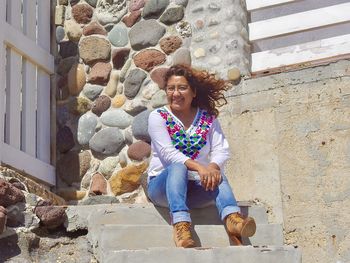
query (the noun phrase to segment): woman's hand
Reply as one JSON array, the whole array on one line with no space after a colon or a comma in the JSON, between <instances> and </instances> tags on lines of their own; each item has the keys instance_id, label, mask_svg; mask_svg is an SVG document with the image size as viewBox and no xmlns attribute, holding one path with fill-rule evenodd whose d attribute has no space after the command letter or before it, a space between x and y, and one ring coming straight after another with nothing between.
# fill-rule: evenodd
<instances>
[{"instance_id":1,"label":"woman's hand","mask_svg":"<svg viewBox=\"0 0 350 263\"><path fill-rule=\"evenodd\" d=\"M220 168L215 166L216 165L209 164L207 167L203 166L198 170L201 180L201 184L205 189L206 191L210 190L212 191L218 186L221 181L221 175Z\"/></svg>"}]
</instances>

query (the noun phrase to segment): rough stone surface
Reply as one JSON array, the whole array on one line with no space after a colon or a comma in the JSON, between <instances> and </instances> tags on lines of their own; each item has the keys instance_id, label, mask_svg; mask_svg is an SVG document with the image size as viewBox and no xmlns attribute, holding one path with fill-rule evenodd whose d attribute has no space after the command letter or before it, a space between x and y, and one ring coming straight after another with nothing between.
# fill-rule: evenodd
<instances>
[{"instance_id":1,"label":"rough stone surface","mask_svg":"<svg viewBox=\"0 0 350 263\"><path fill-rule=\"evenodd\" d=\"M112 156L105 158L103 161L102 160L98 169L98 172L102 174L106 179L109 179L113 173L115 169L118 169L119 163L119 157Z\"/></svg>"},{"instance_id":2,"label":"rough stone surface","mask_svg":"<svg viewBox=\"0 0 350 263\"><path fill-rule=\"evenodd\" d=\"M59 100L66 100L70 96L68 86L68 77L66 74L65 76L58 78L56 89L56 99Z\"/></svg>"},{"instance_id":3,"label":"rough stone surface","mask_svg":"<svg viewBox=\"0 0 350 263\"><path fill-rule=\"evenodd\" d=\"M75 20L77 22L81 24L86 24L90 22L93 14L93 9L90 5L84 4L78 4L73 7L71 12L72 12L73 17Z\"/></svg>"},{"instance_id":4,"label":"rough stone surface","mask_svg":"<svg viewBox=\"0 0 350 263\"><path fill-rule=\"evenodd\" d=\"M103 89L103 86L99 85L96 85L88 83L84 86L83 91L83 93L85 96L91 100L95 100L101 93Z\"/></svg>"},{"instance_id":5,"label":"rough stone surface","mask_svg":"<svg viewBox=\"0 0 350 263\"><path fill-rule=\"evenodd\" d=\"M142 6L143 8L145 4L145 0L131 0L129 4L129 9L132 13L132 11L136 11L142 8Z\"/></svg>"},{"instance_id":6,"label":"rough stone surface","mask_svg":"<svg viewBox=\"0 0 350 263\"><path fill-rule=\"evenodd\" d=\"M88 82L93 83L91 84L106 85L108 82L110 73L112 69L111 63L97 62L91 69L88 76Z\"/></svg>"},{"instance_id":7,"label":"rough stone surface","mask_svg":"<svg viewBox=\"0 0 350 263\"><path fill-rule=\"evenodd\" d=\"M61 43L65 36L65 32L63 27L61 26L57 26L56 29L56 41L57 43Z\"/></svg>"},{"instance_id":8,"label":"rough stone surface","mask_svg":"<svg viewBox=\"0 0 350 263\"><path fill-rule=\"evenodd\" d=\"M117 47L124 47L128 42L127 28L122 24L116 24L108 34L108 38L112 44L113 45Z\"/></svg>"},{"instance_id":9,"label":"rough stone surface","mask_svg":"<svg viewBox=\"0 0 350 263\"><path fill-rule=\"evenodd\" d=\"M80 191L69 189L61 189L56 193L60 196L67 201L74 200L80 200L84 198L86 196L87 192L85 191Z\"/></svg>"},{"instance_id":10,"label":"rough stone surface","mask_svg":"<svg viewBox=\"0 0 350 263\"><path fill-rule=\"evenodd\" d=\"M142 11L142 17L147 18L158 18L163 12L169 4L169 0L148 0L145 4L145 5Z\"/></svg>"},{"instance_id":11,"label":"rough stone surface","mask_svg":"<svg viewBox=\"0 0 350 263\"><path fill-rule=\"evenodd\" d=\"M175 23L181 20L184 16L184 8L181 6L175 6L167 9L161 16L159 20L163 23L167 25L170 25Z\"/></svg>"},{"instance_id":12,"label":"rough stone surface","mask_svg":"<svg viewBox=\"0 0 350 263\"><path fill-rule=\"evenodd\" d=\"M150 100L154 94L158 91L159 91L159 88L157 84L155 83L151 83L149 84L145 87L144 88L142 91L142 95L145 99Z\"/></svg>"},{"instance_id":13,"label":"rough stone surface","mask_svg":"<svg viewBox=\"0 0 350 263\"><path fill-rule=\"evenodd\" d=\"M92 176L92 178L91 185L89 194L98 195L106 195L107 193L107 182L103 175L99 174L101 173L97 173Z\"/></svg>"},{"instance_id":14,"label":"rough stone surface","mask_svg":"<svg viewBox=\"0 0 350 263\"><path fill-rule=\"evenodd\" d=\"M241 76L240 70L237 68L232 68L227 71L227 76L228 80L230 80L236 82L240 80Z\"/></svg>"},{"instance_id":15,"label":"rough stone surface","mask_svg":"<svg viewBox=\"0 0 350 263\"><path fill-rule=\"evenodd\" d=\"M180 37L176 36L170 36L168 37L162 38L159 43L162 50L168 55L172 53L177 50L177 49L181 47L182 43L182 41Z\"/></svg>"},{"instance_id":16,"label":"rough stone surface","mask_svg":"<svg viewBox=\"0 0 350 263\"><path fill-rule=\"evenodd\" d=\"M90 6L95 7L96 7L97 1L99 0L85 0L85 2L87 2Z\"/></svg>"},{"instance_id":17,"label":"rough stone surface","mask_svg":"<svg viewBox=\"0 0 350 263\"><path fill-rule=\"evenodd\" d=\"M166 30L164 26L160 25L156 20L152 19L148 20L144 20L137 23L133 26L129 32L130 46L135 50L140 50L148 47L157 45L160 38L164 35ZM148 32L145 35L144 32Z\"/></svg>"},{"instance_id":18,"label":"rough stone surface","mask_svg":"<svg viewBox=\"0 0 350 263\"><path fill-rule=\"evenodd\" d=\"M77 139L80 145L86 145L94 134L95 132L98 121L98 117L94 114L91 112L87 112L87 113L83 115L79 118L78 125L77 135Z\"/></svg>"},{"instance_id":19,"label":"rough stone surface","mask_svg":"<svg viewBox=\"0 0 350 263\"><path fill-rule=\"evenodd\" d=\"M60 153L64 153L72 149L74 146L75 145L73 133L72 132L68 126L64 126L64 127L58 129L56 140L57 149Z\"/></svg>"},{"instance_id":20,"label":"rough stone surface","mask_svg":"<svg viewBox=\"0 0 350 263\"><path fill-rule=\"evenodd\" d=\"M56 6L55 11L55 25L63 25L64 21L65 14L66 8L65 6L61 5L60 6Z\"/></svg>"},{"instance_id":21,"label":"rough stone surface","mask_svg":"<svg viewBox=\"0 0 350 263\"><path fill-rule=\"evenodd\" d=\"M111 188L112 192L116 195L119 195L127 192L131 192L138 188L140 185L140 178L147 168L147 163L143 163L139 165L130 165L126 167L119 171L110 178L109 181Z\"/></svg>"},{"instance_id":22,"label":"rough stone surface","mask_svg":"<svg viewBox=\"0 0 350 263\"><path fill-rule=\"evenodd\" d=\"M21 190L13 186L9 183L3 179L0 178L0 206L7 207L11 205L15 204L19 202L24 201L25 198L24 195Z\"/></svg>"},{"instance_id":23,"label":"rough stone surface","mask_svg":"<svg viewBox=\"0 0 350 263\"><path fill-rule=\"evenodd\" d=\"M116 95L112 100L112 107L117 108L119 108L123 106L126 100L126 99L125 95L119 94L120 95Z\"/></svg>"},{"instance_id":24,"label":"rough stone surface","mask_svg":"<svg viewBox=\"0 0 350 263\"><path fill-rule=\"evenodd\" d=\"M65 222L65 210L63 207L47 206L37 206L34 211L40 220L41 224L50 229L53 229L61 225Z\"/></svg>"},{"instance_id":25,"label":"rough stone surface","mask_svg":"<svg viewBox=\"0 0 350 263\"><path fill-rule=\"evenodd\" d=\"M121 69L124 65L128 58L130 53L130 49L128 48L121 48L113 50L112 55L112 62L115 69Z\"/></svg>"},{"instance_id":26,"label":"rough stone surface","mask_svg":"<svg viewBox=\"0 0 350 263\"><path fill-rule=\"evenodd\" d=\"M5 229L7 217L7 215L6 217L7 213L6 209L2 206L0 206L0 235L2 234Z\"/></svg>"},{"instance_id":27,"label":"rough stone surface","mask_svg":"<svg viewBox=\"0 0 350 263\"><path fill-rule=\"evenodd\" d=\"M124 137L122 133L120 132L119 128L106 128L97 132L91 139L89 143L89 146L93 151L107 155L118 153L124 145Z\"/></svg>"},{"instance_id":28,"label":"rough stone surface","mask_svg":"<svg viewBox=\"0 0 350 263\"><path fill-rule=\"evenodd\" d=\"M119 81L119 72L115 70L112 70L111 72L109 81L104 91L106 95L113 98L117 92L117 89Z\"/></svg>"},{"instance_id":29,"label":"rough stone surface","mask_svg":"<svg viewBox=\"0 0 350 263\"><path fill-rule=\"evenodd\" d=\"M146 109L147 109L147 101L139 98L135 98L132 100L127 100L123 106L123 109L128 113L133 116L134 116L143 111Z\"/></svg>"},{"instance_id":30,"label":"rough stone surface","mask_svg":"<svg viewBox=\"0 0 350 263\"><path fill-rule=\"evenodd\" d=\"M153 95L151 100L151 104L153 108L157 108L166 105L168 102L166 92L164 90L160 90Z\"/></svg>"},{"instance_id":31,"label":"rough stone surface","mask_svg":"<svg viewBox=\"0 0 350 263\"><path fill-rule=\"evenodd\" d=\"M145 72L139 69L134 69L130 71L124 83L125 90L124 91L125 96L130 99L134 98L137 94L138 93L142 83L146 77L147 76Z\"/></svg>"},{"instance_id":32,"label":"rough stone surface","mask_svg":"<svg viewBox=\"0 0 350 263\"><path fill-rule=\"evenodd\" d=\"M163 53L155 49L147 49L140 52L136 55L134 57L134 62L136 66L143 69L147 71L151 71L154 67L163 64L166 60L166 55Z\"/></svg>"},{"instance_id":33,"label":"rough stone surface","mask_svg":"<svg viewBox=\"0 0 350 263\"><path fill-rule=\"evenodd\" d=\"M191 65L191 55L189 49L185 48L178 48L180 49L176 50L173 56L173 65L183 64L186 65Z\"/></svg>"},{"instance_id":34,"label":"rough stone surface","mask_svg":"<svg viewBox=\"0 0 350 263\"><path fill-rule=\"evenodd\" d=\"M112 109L107 111L106 111L101 115L100 119L103 124L110 127L117 127L121 129L124 129L129 126L132 122L132 116L131 116L123 110L121 109Z\"/></svg>"},{"instance_id":35,"label":"rough stone surface","mask_svg":"<svg viewBox=\"0 0 350 263\"><path fill-rule=\"evenodd\" d=\"M68 58L61 59L58 65L57 69L57 73L62 76L68 73L72 66L73 65L77 62L77 59L74 57L66 57Z\"/></svg>"},{"instance_id":36,"label":"rough stone surface","mask_svg":"<svg viewBox=\"0 0 350 263\"><path fill-rule=\"evenodd\" d=\"M140 113L136 116L135 117L132 126L132 132L135 138L139 140L144 140L142 141L150 142L150 138L148 132L148 119L150 112L151 111L147 110Z\"/></svg>"},{"instance_id":37,"label":"rough stone surface","mask_svg":"<svg viewBox=\"0 0 350 263\"><path fill-rule=\"evenodd\" d=\"M69 40L74 42L78 42L80 39L82 35L82 29L80 25L73 20L66 20L64 24L65 31Z\"/></svg>"},{"instance_id":38,"label":"rough stone surface","mask_svg":"<svg viewBox=\"0 0 350 263\"><path fill-rule=\"evenodd\" d=\"M143 161L144 159L149 157L151 153L151 146L147 143L142 141L138 141L130 145L127 151L128 157L131 159L138 161Z\"/></svg>"},{"instance_id":39,"label":"rough stone surface","mask_svg":"<svg viewBox=\"0 0 350 263\"><path fill-rule=\"evenodd\" d=\"M69 111L71 113L75 115L81 115L85 113L91 109L92 105L91 106L91 101L83 97L78 97L71 100L68 105Z\"/></svg>"},{"instance_id":40,"label":"rough stone surface","mask_svg":"<svg viewBox=\"0 0 350 263\"><path fill-rule=\"evenodd\" d=\"M184 38L188 38L192 36L192 31L191 24L189 22L183 21L181 21L176 24L175 28L180 35Z\"/></svg>"},{"instance_id":41,"label":"rough stone surface","mask_svg":"<svg viewBox=\"0 0 350 263\"><path fill-rule=\"evenodd\" d=\"M141 11L139 10L135 11L132 11L128 16L124 16L122 20L127 27L132 27L141 17Z\"/></svg>"},{"instance_id":42,"label":"rough stone surface","mask_svg":"<svg viewBox=\"0 0 350 263\"><path fill-rule=\"evenodd\" d=\"M102 25L111 24L111 23L115 24L120 21L120 20L127 12L127 1L123 0L99 0L97 4L95 11L96 16L98 20Z\"/></svg>"},{"instance_id":43,"label":"rough stone surface","mask_svg":"<svg viewBox=\"0 0 350 263\"><path fill-rule=\"evenodd\" d=\"M78 205L90 205L107 204L114 204L119 203L119 202L118 198L113 196L97 195L98 196L93 196L89 197L86 199L79 202Z\"/></svg>"},{"instance_id":44,"label":"rough stone surface","mask_svg":"<svg viewBox=\"0 0 350 263\"><path fill-rule=\"evenodd\" d=\"M157 83L160 89L164 89L166 85L165 78L166 73L167 73L169 68L157 68L153 70L150 75L151 79L156 83Z\"/></svg>"},{"instance_id":45,"label":"rough stone surface","mask_svg":"<svg viewBox=\"0 0 350 263\"><path fill-rule=\"evenodd\" d=\"M111 44L105 39L100 37L94 36L90 36L85 38L80 41L79 46L79 52L80 56L86 64L91 65L99 61L104 61L109 60L111 51Z\"/></svg>"},{"instance_id":46,"label":"rough stone surface","mask_svg":"<svg viewBox=\"0 0 350 263\"><path fill-rule=\"evenodd\" d=\"M99 116L110 107L111 103L111 101L109 97L104 95L100 95L94 102L92 108L92 112L98 116Z\"/></svg>"},{"instance_id":47,"label":"rough stone surface","mask_svg":"<svg viewBox=\"0 0 350 263\"><path fill-rule=\"evenodd\" d=\"M77 96L83 88L86 82L86 76L83 64L74 64L71 68L68 74L68 85L69 93L73 96Z\"/></svg>"},{"instance_id":48,"label":"rough stone surface","mask_svg":"<svg viewBox=\"0 0 350 263\"><path fill-rule=\"evenodd\" d=\"M188 2L188 0L175 0L175 2L177 5L181 5L185 7L187 6Z\"/></svg>"},{"instance_id":49,"label":"rough stone surface","mask_svg":"<svg viewBox=\"0 0 350 263\"><path fill-rule=\"evenodd\" d=\"M102 35L107 35L107 32L98 22L94 21L84 27L83 30L83 35L87 36L95 34Z\"/></svg>"},{"instance_id":50,"label":"rough stone surface","mask_svg":"<svg viewBox=\"0 0 350 263\"><path fill-rule=\"evenodd\" d=\"M59 44L59 53L62 58L67 58L72 56L76 56L78 51L78 47L77 44L71 41L64 41Z\"/></svg>"}]
</instances>

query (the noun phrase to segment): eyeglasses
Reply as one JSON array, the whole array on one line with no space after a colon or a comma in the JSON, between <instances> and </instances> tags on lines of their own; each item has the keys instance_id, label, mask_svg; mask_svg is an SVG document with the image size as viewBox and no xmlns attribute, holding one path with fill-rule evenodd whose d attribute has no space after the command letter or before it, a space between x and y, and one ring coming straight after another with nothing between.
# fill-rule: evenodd
<instances>
[{"instance_id":1,"label":"eyeglasses","mask_svg":"<svg viewBox=\"0 0 350 263\"><path fill-rule=\"evenodd\" d=\"M187 85L180 85L178 86L172 85L170 86L166 86L166 92L169 93L173 93L177 90L178 92L182 93L186 92L189 88L189 86Z\"/></svg>"}]
</instances>

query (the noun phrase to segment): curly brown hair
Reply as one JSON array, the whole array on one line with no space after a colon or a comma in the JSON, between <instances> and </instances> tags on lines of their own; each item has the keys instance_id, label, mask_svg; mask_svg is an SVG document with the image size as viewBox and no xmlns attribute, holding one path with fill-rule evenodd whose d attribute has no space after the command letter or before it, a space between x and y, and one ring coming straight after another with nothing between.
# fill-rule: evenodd
<instances>
[{"instance_id":1,"label":"curly brown hair","mask_svg":"<svg viewBox=\"0 0 350 263\"><path fill-rule=\"evenodd\" d=\"M223 92L229 88L229 82L222 79L217 79L214 74L210 74L208 71L202 70L197 70L189 66L185 65L175 65L170 67L165 76L165 84L171 76L181 76L185 77L193 91L196 92L196 96L192 102L192 106L202 108L200 109L205 109L208 113L217 117L219 113L218 108L228 103L225 97Z\"/></svg>"}]
</instances>

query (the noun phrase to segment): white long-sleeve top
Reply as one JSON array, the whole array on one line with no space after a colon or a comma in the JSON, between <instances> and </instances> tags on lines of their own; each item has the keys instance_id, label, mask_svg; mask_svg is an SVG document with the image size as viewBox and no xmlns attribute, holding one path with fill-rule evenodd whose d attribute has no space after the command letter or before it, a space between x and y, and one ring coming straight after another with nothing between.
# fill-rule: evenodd
<instances>
[{"instance_id":1,"label":"white long-sleeve top","mask_svg":"<svg viewBox=\"0 0 350 263\"><path fill-rule=\"evenodd\" d=\"M148 176L157 176L164 168L173 163L183 163L190 158L177 149L175 147L172 143L170 136L167 129L166 122L157 110L153 110L150 114L148 122L148 131L151 138L151 143L152 155L149 167L148 168ZM224 168L224 164L228 159L230 154L228 143L222 131L219 121L215 117L207 135L207 143L203 146L195 160L204 165L207 165L212 162L217 164L222 169ZM185 132L189 134L195 133L197 126L193 126L198 123L197 119L200 118L200 110L197 108L197 113L192 124ZM183 123L166 107L165 108L175 121L184 129ZM189 173L189 179L195 180L198 179L198 174L194 172L195 173Z\"/></svg>"}]
</instances>

